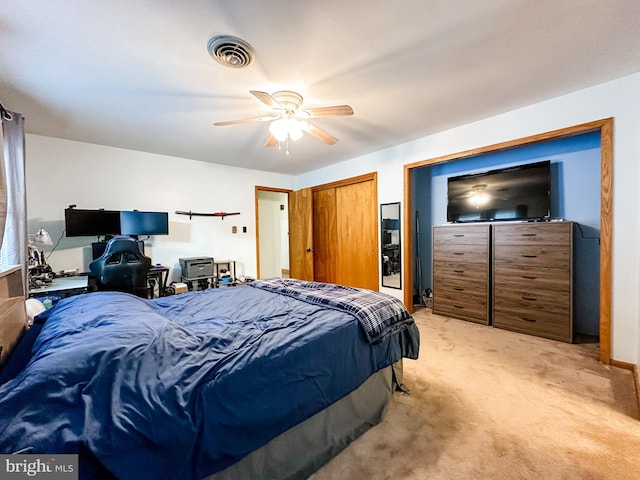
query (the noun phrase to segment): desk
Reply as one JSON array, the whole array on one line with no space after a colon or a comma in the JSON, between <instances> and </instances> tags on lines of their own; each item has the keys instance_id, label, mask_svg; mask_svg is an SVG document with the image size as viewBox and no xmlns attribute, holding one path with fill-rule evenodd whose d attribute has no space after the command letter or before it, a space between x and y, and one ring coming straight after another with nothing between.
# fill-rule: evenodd
<instances>
[{"instance_id":1,"label":"desk","mask_svg":"<svg viewBox=\"0 0 640 480\"><path fill-rule=\"evenodd\" d=\"M231 286L235 285L236 279L236 262L233 260L223 260L219 261L214 261L214 278L213 282L215 287L226 286Z\"/></svg>"},{"instance_id":2,"label":"desk","mask_svg":"<svg viewBox=\"0 0 640 480\"><path fill-rule=\"evenodd\" d=\"M164 296L167 288L167 281L170 268L159 265L155 265L157 266L152 266L147 275L147 280L156 280L158 287L158 296ZM156 291L152 290L152 298L156 297L155 296L155 292Z\"/></svg>"},{"instance_id":3,"label":"desk","mask_svg":"<svg viewBox=\"0 0 640 480\"><path fill-rule=\"evenodd\" d=\"M29 298L42 298L47 297L51 298L53 304L57 303L60 299L69 297L75 295L86 293L88 289L88 276L80 275L82 276L74 276L55 278L50 285L29 290L28 295Z\"/></svg>"},{"instance_id":4,"label":"desk","mask_svg":"<svg viewBox=\"0 0 640 480\"><path fill-rule=\"evenodd\" d=\"M181 281L187 284L189 291L195 291L204 290L210 288L215 288L215 276L205 276L194 278L190 278L181 276Z\"/></svg>"}]
</instances>

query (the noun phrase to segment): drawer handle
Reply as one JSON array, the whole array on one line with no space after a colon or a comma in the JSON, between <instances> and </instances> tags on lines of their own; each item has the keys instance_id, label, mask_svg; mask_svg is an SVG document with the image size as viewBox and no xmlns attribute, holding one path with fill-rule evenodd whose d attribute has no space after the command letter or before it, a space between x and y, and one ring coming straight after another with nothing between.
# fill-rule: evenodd
<instances>
[{"instance_id":1,"label":"drawer handle","mask_svg":"<svg viewBox=\"0 0 640 480\"><path fill-rule=\"evenodd\" d=\"M537 298L533 297L530 297L522 296L520 297L524 300L531 301L537 301Z\"/></svg>"},{"instance_id":2,"label":"drawer handle","mask_svg":"<svg viewBox=\"0 0 640 480\"><path fill-rule=\"evenodd\" d=\"M464 252L453 252L454 255L464 255Z\"/></svg>"},{"instance_id":3,"label":"drawer handle","mask_svg":"<svg viewBox=\"0 0 640 480\"><path fill-rule=\"evenodd\" d=\"M526 234L521 234L521 236L529 237L533 237L538 235L535 233L524 233Z\"/></svg>"},{"instance_id":4,"label":"drawer handle","mask_svg":"<svg viewBox=\"0 0 640 480\"><path fill-rule=\"evenodd\" d=\"M457 305L454 305L453 304L454 308L460 309L464 309L465 307Z\"/></svg>"},{"instance_id":5,"label":"drawer handle","mask_svg":"<svg viewBox=\"0 0 640 480\"><path fill-rule=\"evenodd\" d=\"M538 278L535 276L528 276L522 275L521 278L531 280Z\"/></svg>"},{"instance_id":6,"label":"drawer handle","mask_svg":"<svg viewBox=\"0 0 640 480\"><path fill-rule=\"evenodd\" d=\"M522 255L522 257L527 258L535 258L538 256L536 255Z\"/></svg>"},{"instance_id":7,"label":"drawer handle","mask_svg":"<svg viewBox=\"0 0 640 480\"><path fill-rule=\"evenodd\" d=\"M454 270L454 273L464 273L464 270Z\"/></svg>"},{"instance_id":8,"label":"drawer handle","mask_svg":"<svg viewBox=\"0 0 640 480\"><path fill-rule=\"evenodd\" d=\"M455 234L452 236L457 237L464 237L464 234Z\"/></svg>"},{"instance_id":9,"label":"drawer handle","mask_svg":"<svg viewBox=\"0 0 640 480\"><path fill-rule=\"evenodd\" d=\"M523 320L527 322L534 323L537 321L534 319L530 319L526 317L519 317Z\"/></svg>"},{"instance_id":10,"label":"drawer handle","mask_svg":"<svg viewBox=\"0 0 640 480\"><path fill-rule=\"evenodd\" d=\"M464 288L460 287L453 287L453 290L456 291L464 291Z\"/></svg>"}]
</instances>

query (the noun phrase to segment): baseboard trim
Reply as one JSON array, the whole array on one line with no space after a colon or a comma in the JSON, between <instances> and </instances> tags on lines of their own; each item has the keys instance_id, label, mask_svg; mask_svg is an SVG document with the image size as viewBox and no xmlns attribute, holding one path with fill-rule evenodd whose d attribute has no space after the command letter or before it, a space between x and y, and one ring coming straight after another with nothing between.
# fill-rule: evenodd
<instances>
[{"instance_id":1,"label":"baseboard trim","mask_svg":"<svg viewBox=\"0 0 640 480\"><path fill-rule=\"evenodd\" d=\"M630 363L616 360L611 359L613 360L610 361L610 365L628 370L635 370L636 368L635 364Z\"/></svg>"},{"instance_id":2,"label":"baseboard trim","mask_svg":"<svg viewBox=\"0 0 640 480\"><path fill-rule=\"evenodd\" d=\"M638 418L640 421L640 378L637 366L633 364L633 370L632 368L636 392L636 396L638 407Z\"/></svg>"},{"instance_id":3,"label":"baseboard trim","mask_svg":"<svg viewBox=\"0 0 640 480\"><path fill-rule=\"evenodd\" d=\"M637 406L638 419L640 420L640 380L638 368L635 364L615 360L611 360L610 365L628 370L632 372L634 383L636 396Z\"/></svg>"}]
</instances>

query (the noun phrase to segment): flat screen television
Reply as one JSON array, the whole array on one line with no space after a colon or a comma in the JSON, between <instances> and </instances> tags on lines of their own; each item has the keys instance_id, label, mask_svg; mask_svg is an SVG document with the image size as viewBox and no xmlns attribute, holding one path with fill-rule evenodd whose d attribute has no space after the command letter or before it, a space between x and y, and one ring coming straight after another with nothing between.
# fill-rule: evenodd
<instances>
[{"instance_id":1,"label":"flat screen television","mask_svg":"<svg viewBox=\"0 0 640 480\"><path fill-rule=\"evenodd\" d=\"M504 168L478 173L462 175L448 178L448 192L447 221L453 223L510 220L549 220L551 207L550 191L551 177L550 160Z\"/></svg>"},{"instance_id":2,"label":"flat screen television","mask_svg":"<svg viewBox=\"0 0 640 480\"><path fill-rule=\"evenodd\" d=\"M133 210L135 211L120 211L120 234L125 235L135 236L142 235L166 235L169 233L168 220L168 212L150 212Z\"/></svg>"},{"instance_id":3,"label":"flat screen television","mask_svg":"<svg viewBox=\"0 0 640 480\"><path fill-rule=\"evenodd\" d=\"M120 233L120 212L118 211L99 209L87 209L67 208L65 211L65 235L68 237L116 235Z\"/></svg>"}]
</instances>

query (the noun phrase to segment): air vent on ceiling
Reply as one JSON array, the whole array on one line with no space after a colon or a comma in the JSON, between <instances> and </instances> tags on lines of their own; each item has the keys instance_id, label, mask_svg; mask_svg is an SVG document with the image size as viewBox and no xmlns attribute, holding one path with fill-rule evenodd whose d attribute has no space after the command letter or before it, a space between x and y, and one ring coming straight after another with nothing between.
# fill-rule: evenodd
<instances>
[{"instance_id":1,"label":"air vent on ceiling","mask_svg":"<svg viewBox=\"0 0 640 480\"><path fill-rule=\"evenodd\" d=\"M252 46L245 41L237 37L226 35L219 35L211 38L208 43L207 48L212 57L221 64L231 68L243 68L249 66L253 61L255 56L255 52Z\"/></svg>"}]
</instances>

